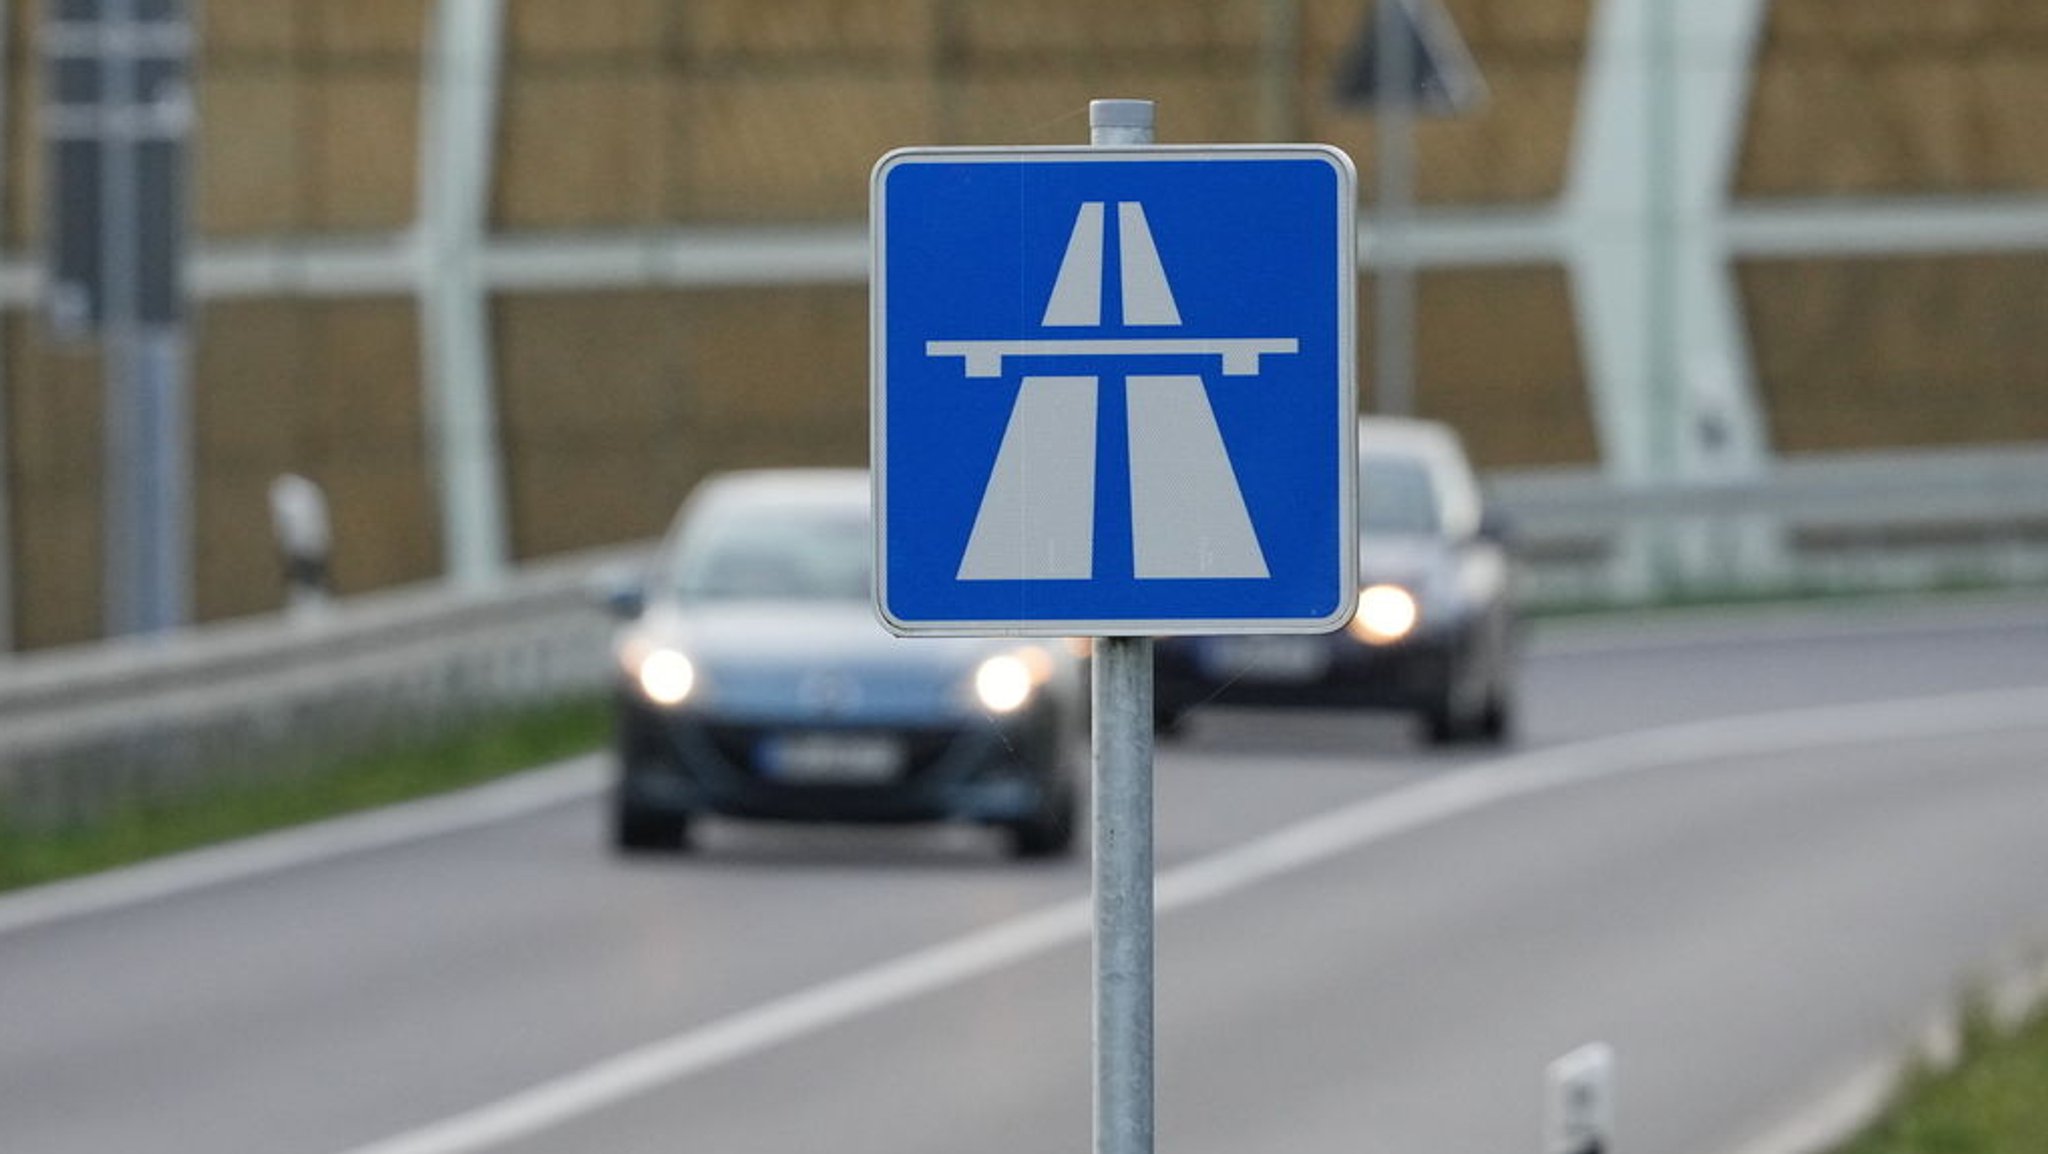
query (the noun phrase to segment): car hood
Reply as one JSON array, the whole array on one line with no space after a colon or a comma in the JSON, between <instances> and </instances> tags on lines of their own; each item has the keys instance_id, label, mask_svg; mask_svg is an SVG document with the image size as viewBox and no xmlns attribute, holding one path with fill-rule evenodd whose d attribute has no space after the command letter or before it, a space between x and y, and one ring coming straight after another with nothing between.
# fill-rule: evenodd
<instances>
[{"instance_id":1,"label":"car hood","mask_svg":"<svg viewBox=\"0 0 2048 1154\"><path fill-rule=\"evenodd\" d=\"M694 658L709 662L736 660L755 662L791 661L810 664L851 662L866 665L926 668L938 665L966 668L1003 646L980 638L902 638L889 634L879 623L872 608L864 602L735 601L703 603L687 607L655 606L643 620L642 627L654 638L688 647Z\"/></svg>"},{"instance_id":2,"label":"car hood","mask_svg":"<svg viewBox=\"0 0 2048 1154\"><path fill-rule=\"evenodd\" d=\"M1440 538L1415 535L1378 535L1361 538L1359 554L1359 569L1361 584L1396 583L1411 587L1426 585L1437 578L1447 564L1447 547Z\"/></svg>"}]
</instances>

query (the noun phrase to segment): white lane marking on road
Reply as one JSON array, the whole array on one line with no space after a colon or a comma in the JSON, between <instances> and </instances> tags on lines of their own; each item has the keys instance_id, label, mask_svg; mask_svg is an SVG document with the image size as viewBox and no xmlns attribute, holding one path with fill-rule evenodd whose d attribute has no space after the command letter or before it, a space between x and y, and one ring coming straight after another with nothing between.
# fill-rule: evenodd
<instances>
[{"instance_id":1,"label":"white lane marking on road","mask_svg":"<svg viewBox=\"0 0 2048 1154\"><path fill-rule=\"evenodd\" d=\"M978 977L1086 938L1093 920L1087 899L1073 899L937 946L931 947L622 1054L486 1106L356 1150L350 1154L439 1154L481 1150L530 1136L578 1116L828 1028L858 1016Z\"/></svg>"},{"instance_id":2,"label":"white lane marking on road","mask_svg":"<svg viewBox=\"0 0 2048 1154\"><path fill-rule=\"evenodd\" d=\"M1880 1059L1867 1062L1793 1117L1761 1137L1745 1143L1730 1154L1815 1154L1838 1145L1880 1109L1892 1094L1900 1069L1896 1059Z\"/></svg>"},{"instance_id":3,"label":"white lane marking on road","mask_svg":"<svg viewBox=\"0 0 2048 1154\"><path fill-rule=\"evenodd\" d=\"M464 791L238 841L0 897L0 935L94 913L105 912L279 871L503 822L588 797L605 787L608 761L604 754L590 754L538 771Z\"/></svg>"},{"instance_id":4,"label":"white lane marking on road","mask_svg":"<svg viewBox=\"0 0 2048 1154\"><path fill-rule=\"evenodd\" d=\"M1798 711L1680 725L1516 755L1371 798L1164 872L1157 878L1155 910L1161 915L1232 895L1260 883L1497 802L1614 775L1740 757L1839 746L2048 726L2048 685L2027 688ZM618 1102L878 1010L956 985L1086 939L1092 925L1091 903L1084 898L1065 902L816 986L633 1050L461 1114L346 1154L464 1154L518 1141Z\"/></svg>"}]
</instances>

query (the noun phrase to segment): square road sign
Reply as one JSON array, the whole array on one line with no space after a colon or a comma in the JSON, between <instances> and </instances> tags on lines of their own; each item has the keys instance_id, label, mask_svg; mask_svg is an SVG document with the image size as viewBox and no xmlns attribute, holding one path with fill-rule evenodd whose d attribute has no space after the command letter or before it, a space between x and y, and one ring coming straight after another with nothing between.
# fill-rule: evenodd
<instances>
[{"instance_id":1,"label":"square road sign","mask_svg":"<svg viewBox=\"0 0 2048 1154\"><path fill-rule=\"evenodd\" d=\"M1356 584L1355 171L1336 148L1293 146L898 150L878 162L872 184L871 373L878 610L886 626L902 634L1121 635L1330 631L1350 616Z\"/></svg>"}]
</instances>

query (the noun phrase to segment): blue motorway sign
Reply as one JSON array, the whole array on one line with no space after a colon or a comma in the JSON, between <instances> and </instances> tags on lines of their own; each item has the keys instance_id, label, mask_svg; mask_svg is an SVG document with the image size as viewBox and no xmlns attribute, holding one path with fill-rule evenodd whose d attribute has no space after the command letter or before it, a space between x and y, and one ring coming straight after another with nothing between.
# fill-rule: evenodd
<instances>
[{"instance_id":1,"label":"blue motorway sign","mask_svg":"<svg viewBox=\"0 0 2048 1154\"><path fill-rule=\"evenodd\" d=\"M875 167L871 205L872 443L877 532L876 596L883 622L902 634L1131 635L1331 630L1348 618L1356 592L1355 175L1345 154L1319 145L1209 148L912 149L890 153Z\"/></svg>"}]
</instances>

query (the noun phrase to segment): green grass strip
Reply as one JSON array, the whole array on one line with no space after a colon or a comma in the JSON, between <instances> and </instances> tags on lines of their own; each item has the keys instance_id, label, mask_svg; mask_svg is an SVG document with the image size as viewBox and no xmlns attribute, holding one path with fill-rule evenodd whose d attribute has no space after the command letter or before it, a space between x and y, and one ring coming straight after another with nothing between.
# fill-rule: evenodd
<instances>
[{"instance_id":1,"label":"green grass strip","mask_svg":"<svg viewBox=\"0 0 2048 1154\"><path fill-rule=\"evenodd\" d=\"M611 711L607 701L584 701L482 721L464 732L410 747L391 749L227 785L154 806L130 805L97 820L54 830L17 828L0 816L0 891L73 877L184 850L461 788L600 747L609 730Z\"/></svg>"},{"instance_id":2,"label":"green grass strip","mask_svg":"<svg viewBox=\"0 0 2048 1154\"><path fill-rule=\"evenodd\" d=\"M1835 1154L2041 1154L2048 1151L2048 1012L2038 1012L2026 1023L2010 1033L1994 1028L1983 1013L1972 1014L1966 1027L1960 1060L1951 1068L1936 1070L1918 1068L1908 1076L1891 1106L1861 1134L1838 1150Z\"/></svg>"}]
</instances>

